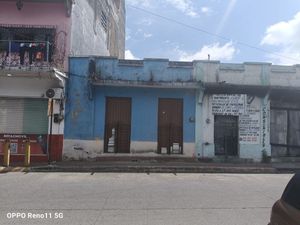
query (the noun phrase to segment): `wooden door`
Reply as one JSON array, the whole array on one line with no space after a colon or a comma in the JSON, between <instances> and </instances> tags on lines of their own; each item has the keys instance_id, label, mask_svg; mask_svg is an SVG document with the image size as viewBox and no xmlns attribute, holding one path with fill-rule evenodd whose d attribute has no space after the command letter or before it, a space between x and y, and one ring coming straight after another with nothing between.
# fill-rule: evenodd
<instances>
[{"instance_id":1,"label":"wooden door","mask_svg":"<svg viewBox=\"0 0 300 225\"><path fill-rule=\"evenodd\" d=\"M159 99L158 112L158 153L161 153L162 148L166 148L168 154L175 153L183 154L183 99Z\"/></svg>"},{"instance_id":2,"label":"wooden door","mask_svg":"<svg viewBox=\"0 0 300 225\"><path fill-rule=\"evenodd\" d=\"M130 153L130 147L131 125L131 98L124 98L106 97L106 113L105 126L104 149L105 152L124 153Z\"/></svg>"}]
</instances>

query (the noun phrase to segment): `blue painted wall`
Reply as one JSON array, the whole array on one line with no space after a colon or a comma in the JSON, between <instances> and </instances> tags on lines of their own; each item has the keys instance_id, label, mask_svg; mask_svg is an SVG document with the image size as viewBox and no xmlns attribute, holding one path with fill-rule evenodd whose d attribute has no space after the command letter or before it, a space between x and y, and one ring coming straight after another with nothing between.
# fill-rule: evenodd
<instances>
[{"instance_id":1,"label":"blue painted wall","mask_svg":"<svg viewBox=\"0 0 300 225\"><path fill-rule=\"evenodd\" d=\"M89 100L89 86L90 88L88 77L88 58L74 58L74 60L69 60L69 78L67 82L67 89L66 94L67 96L65 112L65 129L64 134L66 138L87 139L93 139L94 137L93 121L94 111L94 102Z\"/></svg>"},{"instance_id":2,"label":"blue painted wall","mask_svg":"<svg viewBox=\"0 0 300 225\"><path fill-rule=\"evenodd\" d=\"M189 89L146 88L128 87L90 86L88 76L88 70L89 58L70 58L69 66L70 64L66 108L65 131L65 139L72 139L93 140L104 138L105 115L105 97L132 97L131 141L157 141L157 125L158 103L158 98L179 98L183 99L184 108L183 119L184 142L194 142L195 138L195 123L189 121L190 117L195 118L195 90ZM115 59L97 59L97 71L100 65L101 77L104 72L111 74L115 74L116 67L118 68L118 74L134 74L139 73L141 77L147 77L150 72L155 73L158 80L165 79L172 79L181 74L188 79L192 72L192 68L178 68L183 71L172 74L164 71L169 71L166 64L152 62L151 66L146 69L142 67L113 66L118 61ZM139 71L142 68L144 72ZM175 68L170 69L175 71Z\"/></svg>"},{"instance_id":3,"label":"blue painted wall","mask_svg":"<svg viewBox=\"0 0 300 225\"><path fill-rule=\"evenodd\" d=\"M194 91L182 90L164 89L142 88L128 88L106 87L96 87L95 108L95 125L95 137L103 138L104 134L105 112L105 97L132 97L132 111L131 140L136 141L157 141L158 101L159 98L182 98L184 103L183 123L184 137L184 142L194 142L194 137L195 123L189 122L189 118L195 116Z\"/></svg>"},{"instance_id":4,"label":"blue painted wall","mask_svg":"<svg viewBox=\"0 0 300 225\"><path fill-rule=\"evenodd\" d=\"M104 79L122 80L141 81L149 81L151 77L155 81L181 81L190 82L194 80L193 73L193 69L192 64L185 63L181 62L177 62L177 64L172 63L166 59L149 59L132 61L124 60L119 61L119 60L112 58L101 58L101 60L96 60L96 66L98 71L101 71L101 77Z\"/></svg>"}]
</instances>

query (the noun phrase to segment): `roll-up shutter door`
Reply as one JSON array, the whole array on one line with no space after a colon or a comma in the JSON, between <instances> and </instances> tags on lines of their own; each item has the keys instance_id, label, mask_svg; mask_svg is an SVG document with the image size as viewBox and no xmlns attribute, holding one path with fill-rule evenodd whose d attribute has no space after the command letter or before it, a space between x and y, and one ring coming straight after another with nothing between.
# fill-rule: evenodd
<instances>
[{"instance_id":1,"label":"roll-up shutter door","mask_svg":"<svg viewBox=\"0 0 300 225\"><path fill-rule=\"evenodd\" d=\"M48 128L48 120L47 111L48 103L46 99L20 99L0 98L0 133L15 134L47 134Z\"/></svg>"}]
</instances>

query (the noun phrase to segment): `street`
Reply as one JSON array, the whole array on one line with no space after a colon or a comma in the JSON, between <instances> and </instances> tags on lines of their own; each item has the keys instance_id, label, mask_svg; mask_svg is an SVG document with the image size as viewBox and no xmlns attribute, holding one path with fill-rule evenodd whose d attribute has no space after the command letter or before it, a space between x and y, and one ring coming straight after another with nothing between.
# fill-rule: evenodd
<instances>
[{"instance_id":1,"label":"street","mask_svg":"<svg viewBox=\"0 0 300 225\"><path fill-rule=\"evenodd\" d=\"M0 216L0 224L68 224L135 225L257 225L266 225L269 221L270 210L273 204L281 195L285 186L291 177L291 174L179 174L155 174L97 173L8 173L0 175L1 179L0 194L1 203Z\"/></svg>"}]
</instances>

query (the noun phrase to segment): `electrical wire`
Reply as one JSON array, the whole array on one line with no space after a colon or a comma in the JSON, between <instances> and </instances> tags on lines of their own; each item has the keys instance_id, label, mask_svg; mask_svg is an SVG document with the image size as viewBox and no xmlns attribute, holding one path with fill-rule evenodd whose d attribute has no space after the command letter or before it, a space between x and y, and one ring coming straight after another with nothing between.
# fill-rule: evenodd
<instances>
[{"instance_id":1,"label":"electrical wire","mask_svg":"<svg viewBox=\"0 0 300 225\"><path fill-rule=\"evenodd\" d=\"M68 72L65 73L67 74L74 77L78 77L84 79L91 79L87 76L81 75L80 74L76 74Z\"/></svg>"},{"instance_id":2,"label":"electrical wire","mask_svg":"<svg viewBox=\"0 0 300 225\"><path fill-rule=\"evenodd\" d=\"M203 33L207 35L213 36L219 39L227 41L231 41L234 40L230 38L225 36L219 35L201 28L187 24L177 20L164 16L161 15L145 9L136 6L130 5L126 5L129 7L145 13L165 20L171 22L185 27L199 32ZM236 44L249 48L262 52L266 53L283 58L284 58L295 61L300 62L300 59L298 59L291 57L283 55L252 45L245 42L239 41L238 40L233 42L237 43Z\"/></svg>"}]
</instances>

